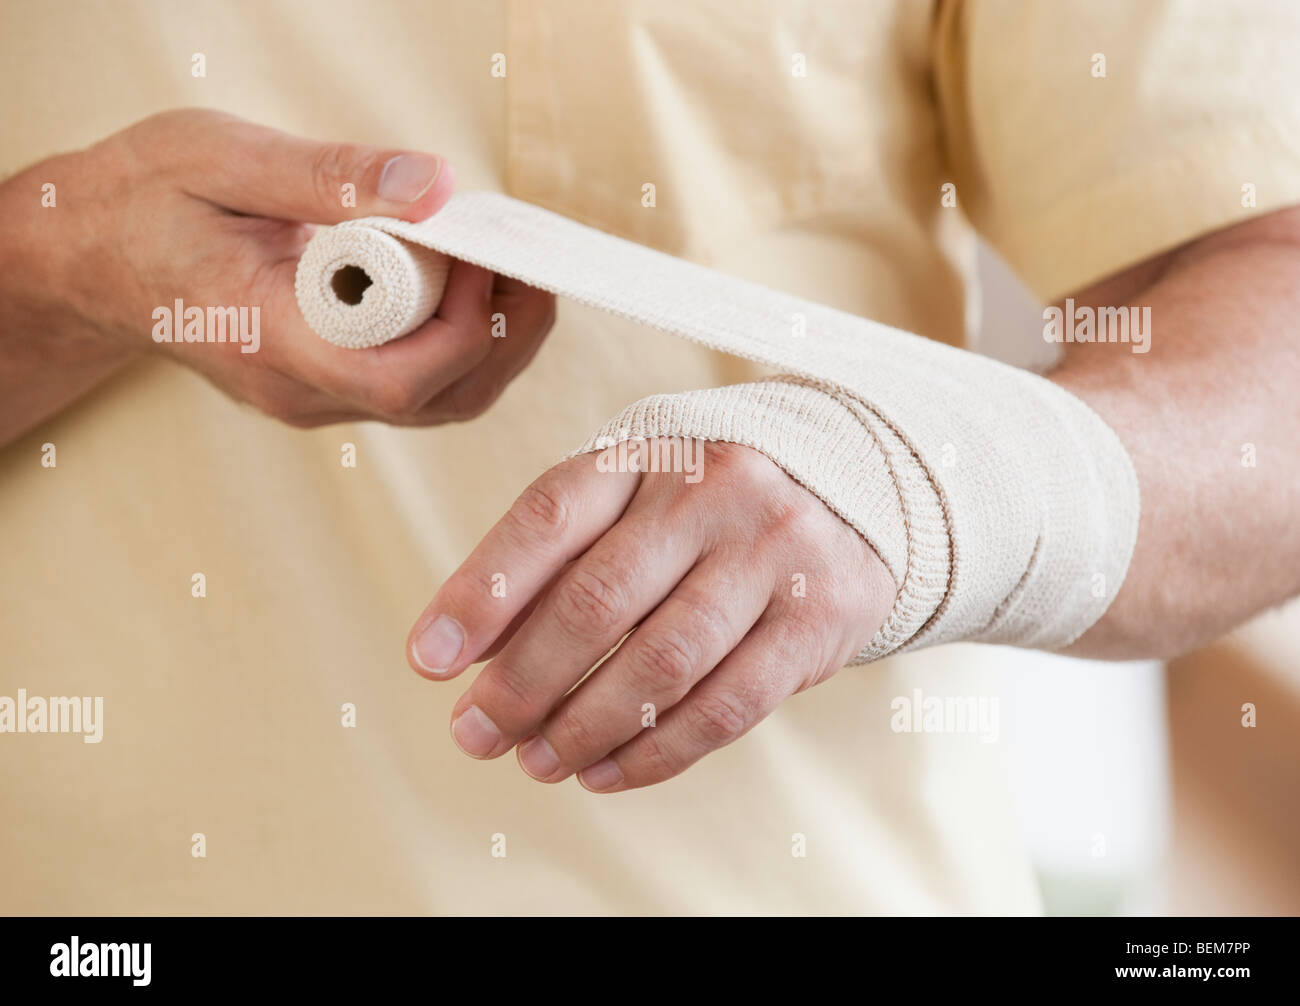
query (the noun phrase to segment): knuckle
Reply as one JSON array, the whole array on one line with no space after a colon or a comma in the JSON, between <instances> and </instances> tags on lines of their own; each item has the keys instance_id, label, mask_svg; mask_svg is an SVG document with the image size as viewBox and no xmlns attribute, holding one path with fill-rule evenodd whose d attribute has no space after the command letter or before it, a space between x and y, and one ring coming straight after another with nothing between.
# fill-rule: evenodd
<instances>
[{"instance_id":1,"label":"knuckle","mask_svg":"<svg viewBox=\"0 0 1300 1006\"><path fill-rule=\"evenodd\" d=\"M544 733L562 760L574 760L581 761L584 754L598 751L600 747L600 735L596 724L581 712L571 709L564 709Z\"/></svg>"},{"instance_id":2,"label":"knuckle","mask_svg":"<svg viewBox=\"0 0 1300 1006\"><path fill-rule=\"evenodd\" d=\"M347 182L358 182L358 166L363 160L359 148L349 144L325 144L318 148L312 159L312 186L321 205L338 206L340 187Z\"/></svg>"},{"instance_id":3,"label":"knuckle","mask_svg":"<svg viewBox=\"0 0 1300 1006\"><path fill-rule=\"evenodd\" d=\"M781 631L793 651L804 652L821 648L835 623L840 609L839 601L829 603L823 598L800 599L805 603L788 605L782 613Z\"/></svg>"},{"instance_id":4,"label":"knuckle","mask_svg":"<svg viewBox=\"0 0 1300 1006\"><path fill-rule=\"evenodd\" d=\"M443 404L448 412L457 422L476 418L488 410L502 394L504 387L500 381L484 379L466 384L449 392Z\"/></svg>"},{"instance_id":5,"label":"knuckle","mask_svg":"<svg viewBox=\"0 0 1300 1006\"><path fill-rule=\"evenodd\" d=\"M772 479L772 475L781 471L767 456L755 449L739 444L724 442L710 442L705 446L709 466L726 475L730 481L751 485L767 485Z\"/></svg>"},{"instance_id":6,"label":"knuckle","mask_svg":"<svg viewBox=\"0 0 1300 1006\"><path fill-rule=\"evenodd\" d=\"M132 134L152 137L154 133L173 134L186 138L214 130L240 121L237 117L215 109L199 107L181 107L162 111L141 120L124 130L122 134Z\"/></svg>"},{"instance_id":7,"label":"knuckle","mask_svg":"<svg viewBox=\"0 0 1300 1006\"><path fill-rule=\"evenodd\" d=\"M721 747L737 739L746 729L748 718L744 703L736 696L721 691L700 696L694 705L694 729L701 740L711 747Z\"/></svg>"},{"instance_id":8,"label":"knuckle","mask_svg":"<svg viewBox=\"0 0 1300 1006\"><path fill-rule=\"evenodd\" d=\"M372 386L367 393L367 402L374 411L383 416L401 419L408 418L418 412L424 403L419 389L413 385L400 380L389 380Z\"/></svg>"},{"instance_id":9,"label":"knuckle","mask_svg":"<svg viewBox=\"0 0 1300 1006\"><path fill-rule=\"evenodd\" d=\"M766 531L788 541L796 541L803 545L814 544L820 553L823 535L817 532L823 529L823 513L828 513L822 503L808 492L801 490L797 493L773 493L764 500L763 524Z\"/></svg>"},{"instance_id":10,"label":"knuckle","mask_svg":"<svg viewBox=\"0 0 1300 1006\"><path fill-rule=\"evenodd\" d=\"M721 598L736 597L742 588L741 577L753 576L752 569L738 565L729 569L725 566L714 569L715 581L709 590L682 588L675 592L671 598L678 611L676 617L682 623L696 627L698 639L716 640L730 633L731 620Z\"/></svg>"},{"instance_id":11,"label":"knuckle","mask_svg":"<svg viewBox=\"0 0 1300 1006\"><path fill-rule=\"evenodd\" d=\"M666 748L664 744L649 732L642 735L646 740L635 748L635 761L637 765L635 776L635 785L646 785L664 781L678 774L685 766ZM625 775L630 779L633 773L625 771Z\"/></svg>"},{"instance_id":12,"label":"knuckle","mask_svg":"<svg viewBox=\"0 0 1300 1006\"><path fill-rule=\"evenodd\" d=\"M535 692L521 673L507 664L498 661L482 674L475 687L482 691L478 704L492 720L504 729L511 729L538 721L544 716L546 711L542 697Z\"/></svg>"},{"instance_id":13,"label":"knuckle","mask_svg":"<svg viewBox=\"0 0 1300 1006\"><path fill-rule=\"evenodd\" d=\"M829 567L838 561L835 541L826 534L826 518L831 514L818 499L805 493L806 498L786 493L778 493L769 496L763 500L756 518L756 527L753 533L754 550L771 556L798 557L801 563L820 569Z\"/></svg>"},{"instance_id":14,"label":"knuckle","mask_svg":"<svg viewBox=\"0 0 1300 1006\"><path fill-rule=\"evenodd\" d=\"M568 529L572 516L569 501L553 480L543 476L523 491L509 511L510 519L530 537L555 538L562 536Z\"/></svg>"},{"instance_id":15,"label":"knuckle","mask_svg":"<svg viewBox=\"0 0 1300 1006\"><path fill-rule=\"evenodd\" d=\"M581 638L605 635L621 627L627 607L623 590L618 584L617 577L607 570L593 567L593 563L589 560L574 567L557 592L553 615L569 635Z\"/></svg>"},{"instance_id":16,"label":"knuckle","mask_svg":"<svg viewBox=\"0 0 1300 1006\"><path fill-rule=\"evenodd\" d=\"M646 635L644 639L637 641L634 635L629 669L634 689L641 695L660 696L666 693L675 696L683 694L687 691L702 663L701 645L695 640L677 629L660 629Z\"/></svg>"}]
</instances>

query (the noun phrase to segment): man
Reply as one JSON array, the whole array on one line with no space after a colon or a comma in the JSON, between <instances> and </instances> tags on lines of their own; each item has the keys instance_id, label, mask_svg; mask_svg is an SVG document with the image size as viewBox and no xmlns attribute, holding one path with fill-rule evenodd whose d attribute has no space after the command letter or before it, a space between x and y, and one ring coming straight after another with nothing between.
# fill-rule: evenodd
<instances>
[{"instance_id":1,"label":"man","mask_svg":"<svg viewBox=\"0 0 1300 1006\"><path fill-rule=\"evenodd\" d=\"M336 350L315 339L294 312L291 277L310 224L374 214L421 219L459 189L498 189L610 232L953 345L968 328L969 218L1048 301L1151 308L1149 353L1128 343L1072 344L1052 381L1091 407L1118 434L1141 486L1142 520L1123 587L1074 652L1112 657L1176 653L1299 591L1300 536L1287 517L1297 481L1294 315L1300 192L1291 52L1300 26L1289 8L1091 4L1050 14L1016 4L687 4L212 5L11 5L4 16L11 93L32 93L11 124L1 195L6 533L4 693L103 696L102 742L10 737L5 856L23 867L3 906L10 911L421 911L454 912L1035 911L1037 898L1011 822L995 745L889 731L890 700L919 686L943 695L986 692L987 650L942 648L830 674L870 641L900 587L874 549L759 451L711 444L709 495L685 499L680 477L593 480L591 457L565 462L490 533L519 490L611 415L644 394L752 381L759 368L563 302L546 352L531 360L552 319L550 298L472 267L455 267L438 318L405 339L371 351ZM642 705L609 660L585 714L564 718L564 691L622 632L655 619L698 645L701 620L659 604L704 554L720 557L701 595L749 605L688 664L653 728L594 732ZM176 303L260 307L260 342L154 342L154 311ZM637 518L603 566L623 605L595 634L554 611L601 539ZM500 659L464 689L396 675L395 652L413 610L446 579L407 642L412 665L445 679L504 643ZM805 566L836 605L767 604ZM209 105L268 127L192 111L126 124L176 105ZM506 565L504 597L481 590ZM507 338L491 340L492 315L509 319ZM512 595L521 556L537 558Z\"/></svg>"}]
</instances>

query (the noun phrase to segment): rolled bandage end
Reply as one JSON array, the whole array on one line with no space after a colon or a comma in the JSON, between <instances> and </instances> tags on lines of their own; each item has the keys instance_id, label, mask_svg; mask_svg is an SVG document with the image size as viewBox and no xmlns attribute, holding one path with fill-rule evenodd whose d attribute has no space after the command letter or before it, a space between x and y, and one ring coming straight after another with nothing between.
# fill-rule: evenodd
<instances>
[{"instance_id":1,"label":"rolled bandage end","mask_svg":"<svg viewBox=\"0 0 1300 1006\"><path fill-rule=\"evenodd\" d=\"M335 227L317 229L299 261L295 282L296 297L305 321L317 335L336 346L358 349L377 346L409 334L435 314L444 290L451 260L440 252L412 244L359 221Z\"/></svg>"}]
</instances>

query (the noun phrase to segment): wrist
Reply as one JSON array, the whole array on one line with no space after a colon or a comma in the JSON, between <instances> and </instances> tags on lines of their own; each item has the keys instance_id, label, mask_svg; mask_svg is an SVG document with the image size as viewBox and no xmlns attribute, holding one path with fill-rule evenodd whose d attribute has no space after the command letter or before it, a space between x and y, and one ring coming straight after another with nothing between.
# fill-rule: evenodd
<instances>
[{"instance_id":1,"label":"wrist","mask_svg":"<svg viewBox=\"0 0 1300 1006\"><path fill-rule=\"evenodd\" d=\"M109 228L100 220L102 195L85 184L87 174L80 154L63 154L41 161L0 185L0 217L8 234L0 249L0 299L6 320L0 338L5 342L5 356L38 354L46 367L113 368L137 353L132 341L105 313L113 298L105 295L105 285L112 286L113 255L99 244Z\"/></svg>"},{"instance_id":2,"label":"wrist","mask_svg":"<svg viewBox=\"0 0 1300 1006\"><path fill-rule=\"evenodd\" d=\"M86 220L80 207L87 204L83 193L79 192L71 161L77 155L63 155L39 163L0 185L0 225L5 233L0 243L0 373L5 374L0 393L0 443L6 443L61 410L127 362L134 354L127 340L114 337L110 328L95 316L89 285L95 281L93 262L85 255L86 240L77 233L95 222Z\"/></svg>"}]
</instances>

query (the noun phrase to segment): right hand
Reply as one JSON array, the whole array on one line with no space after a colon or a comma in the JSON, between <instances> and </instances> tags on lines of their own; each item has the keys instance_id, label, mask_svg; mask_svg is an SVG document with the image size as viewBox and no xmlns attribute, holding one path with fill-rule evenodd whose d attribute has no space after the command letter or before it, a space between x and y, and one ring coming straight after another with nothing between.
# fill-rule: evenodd
<instances>
[{"instance_id":1,"label":"right hand","mask_svg":"<svg viewBox=\"0 0 1300 1006\"><path fill-rule=\"evenodd\" d=\"M161 352L194 369L232 396L297 427L363 419L414 426L466 419L483 411L531 359L554 320L552 296L469 264L455 262L437 315L413 333L382 346L361 350L334 347L308 330L296 304L293 275L312 226L375 214L417 221L431 216L449 199L455 183L450 165L428 154L300 139L214 111L185 109L152 116L78 153L50 158L0 185L0 369L3 391L25 415L6 418L5 426L31 425L85 389L39 392L65 372L70 385L89 360L103 361L107 369L142 352ZM259 306L261 327L259 351L241 354L239 342L154 343L153 312L181 298L187 307ZM498 311L507 315L509 338L491 338L491 316ZM56 208L40 207L44 183L56 184ZM344 184L355 186L355 206L344 206Z\"/></svg>"}]
</instances>

